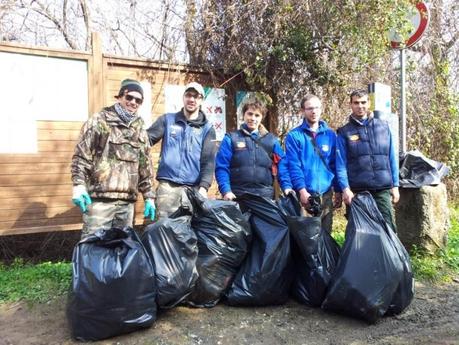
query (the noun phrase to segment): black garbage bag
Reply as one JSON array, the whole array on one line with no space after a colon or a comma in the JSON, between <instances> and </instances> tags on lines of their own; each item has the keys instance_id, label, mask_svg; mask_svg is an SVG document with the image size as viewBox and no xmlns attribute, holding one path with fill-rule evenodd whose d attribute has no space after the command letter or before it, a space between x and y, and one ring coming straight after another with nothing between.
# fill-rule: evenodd
<instances>
[{"instance_id":1,"label":"black garbage bag","mask_svg":"<svg viewBox=\"0 0 459 345\"><path fill-rule=\"evenodd\" d=\"M142 241L148 253L153 259L156 275L156 283L158 290L157 303L162 308L171 308L184 301L191 292L197 280L198 276L196 268L196 264L198 252L197 239L195 234L191 227L191 216L184 216L173 218L165 218L147 226L142 236Z\"/></svg>"},{"instance_id":2,"label":"black garbage bag","mask_svg":"<svg viewBox=\"0 0 459 345\"><path fill-rule=\"evenodd\" d=\"M408 253L396 234L392 230L389 226L386 226L386 230L390 237L398 254L403 265L403 274L401 280L397 289L395 292L386 314L387 315L394 315L399 314L409 306L414 296L415 292L414 278L412 270L410 258Z\"/></svg>"},{"instance_id":3,"label":"black garbage bag","mask_svg":"<svg viewBox=\"0 0 459 345\"><path fill-rule=\"evenodd\" d=\"M388 227L379 211L373 198L368 192L356 194L351 204L349 217L344 245L341 252L341 256L329 286L328 293L321 307L326 310L331 310L366 320L370 323L374 323L385 314L402 279L404 271L403 263L390 237L386 231Z\"/></svg>"},{"instance_id":4,"label":"black garbage bag","mask_svg":"<svg viewBox=\"0 0 459 345\"><path fill-rule=\"evenodd\" d=\"M324 299L330 280L338 262L340 249L338 245L334 240L329 233L321 228L321 217L294 217L290 216L288 219L289 228L293 238L292 250L295 266L295 278L292 285L291 292L294 298L300 302L312 307L320 307Z\"/></svg>"},{"instance_id":5,"label":"black garbage bag","mask_svg":"<svg viewBox=\"0 0 459 345\"><path fill-rule=\"evenodd\" d=\"M68 297L67 314L73 337L81 341L99 340L126 333L151 326L156 318L156 294L155 275L153 265L137 235L132 228L119 229L115 228L110 230L101 230L81 241L76 246L73 253L73 270L72 287Z\"/></svg>"},{"instance_id":6,"label":"black garbage bag","mask_svg":"<svg viewBox=\"0 0 459 345\"><path fill-rule=\"evenodd\" d=\"M251 232L247 217L243 215L237 203L232 201L212 200L202 198L199 193L189 190L189 197L193 202L194 214L192 220L192 227L197 236L198 248L197 270L199 275L197 282L187 300L190 305L197 307L212 307L216 305L234 278L248 251Z\"/></svg>"},{"instance_id":7,"label":"black garbage bag","mask_svg":"<svg viewBox=\"0 0 459 345\"><path fill-rule=\"evenodd\" d=\"M301 206L296 195L294 194L288 194L288 195L280 197L278 201L277 202L278 205L280 210L284 216L284 217L295 216L301 216Z\"/></svg>"},{"instance_id":8,"label":"black garbage bag","mask_svg":"<svg viewBox=\"0 0 459 345\"><path fill-rule=\"evenodd\" d=\"M445 177L449 172L449 168L445 165L443 163L432 160L424 156L421 152L415 150L407 152L401 157L400 168L400 187L407 188L419 188L428 185L438 185L443 177Z\"/></svg>"},{"instance_id":9,"label":"black garbage bag","mask_svg":"<svg viewBox=\"0 0 459 345\"><path fill-rule=\"evenodd\" d=\"M328 232L321 229L321 221L320 217L301 217L301 206L296 195L291 194L281 197L278 201L279 207L287 220L291 236L291 249L295 270L294 278L290 292L294 298L300 302L312 307L319 307L322 303L325 297L326 291L332 275L338 261L340 249L338 245Z\"/></svg>"},{"instance_id":10,"label":"black garbage bag","mask_svg":"<svg viewBox=\"0 0 459 345\"><path fill-rule=\"evenodd\" d=\"M289 231L286 221L282 216L276 203L271 199L252 194L244 194L238 200L242 210L248 209L251 213L250 221L252 229L252 245L249 253L243 263L226 295L226 303L233 305L251 305L255 306L281 304L286 302L288 298L288 293L293 275L291 263Z\"/></svg>"}]
</instances>

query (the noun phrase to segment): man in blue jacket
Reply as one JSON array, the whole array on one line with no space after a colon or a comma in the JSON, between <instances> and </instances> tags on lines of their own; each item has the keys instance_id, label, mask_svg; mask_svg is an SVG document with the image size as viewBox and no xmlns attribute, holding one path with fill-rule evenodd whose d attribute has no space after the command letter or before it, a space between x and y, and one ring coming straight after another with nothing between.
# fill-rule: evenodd
<instances>
[{"instance_id":1,"label":"man in blue jacket","mask_svg":"<svg viewBox=\"0 0 459 345\"><path fill-rule=\"evenodd\" d=\"M285 164L281 166L279 162L283 160L285 155L277 138L266 130L261 122L267 111L265 105L257 100L246 102L242 108L244 122L239 130L226 134L221 143L216 159L215 175L220 192L225 200L232 200L247 192L270 198L274 197L273 181L276 176L285 194L290 186L288 171L284 168Z\"/></svg>"},{"instance_id":2,"label":"man in blue jacket","mask_svg":"<svg viewBox=\"0 0 459 345\"><path fill-rule=\"evenodd\" d=\"M163 115L147 130L150 142L153 146L162 139L160 159L156 177L159 182L155 200L158 218L166 218L181 206L188 203L184 189L188 186L196 188L203 196L207 198L207 191L212 182L215 163L216 141L216 134L212 125L201 110L201 105L205 95L203 87L199 83L193 82L185 86L185 91L183 97L183 107L178 113L167 113Z\"/></svg>"},{"instance_id":3,"label":"man in blue jacket","mask_svg":"<svg viewBox=\"0 0 459 345\"><path fill-rule=\"evenodd\" d=\"M373 113L369 111L370 103L367 90L360 89L352 92L350 96L350 104L352 112L346 125L338 129L337 146L337 159L336 163L339 183L343 191L343 200L347 206L351 204L354 193L365 191L370 192L374 198L381 213L388 224L396 231L392 203L397 203L399 199L399 174L398 161L395 150L394 142L388 124L380 119L374 118Z\"/></svg>"},{"instance_id":4,"label":"man in blue jacket","mask_svg":"<svg viewBox=\"0 0 459 345\"><path fill-rule=\"evenodd\" d=\"M336 182L335 173L336 134L330 129L325 121L321 120L322 105L320 100L316 95L305 95L300 104L302 114L304 118L303 123L289 132L285 143L289 174L293 188L299 196L302 205L308 214L316 216L320 215L322 219L322 227L330 233L332 229L332 212L334 207L340 207L342 201L341 196L341 190ZM333 201L333 189L336 194Z\"/></svg>"}]
</instances>

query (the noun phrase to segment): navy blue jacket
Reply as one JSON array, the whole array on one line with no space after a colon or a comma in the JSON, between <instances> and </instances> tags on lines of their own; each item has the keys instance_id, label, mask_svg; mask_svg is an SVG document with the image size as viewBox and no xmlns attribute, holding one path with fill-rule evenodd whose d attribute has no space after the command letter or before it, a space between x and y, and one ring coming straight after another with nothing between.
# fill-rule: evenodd
<instances>
[{"instance_id":1,"label":"navy blue jacket","mask_svg":"<svg viewBox=\"0 0 459 345\"><path fill-rule=\"evenodd\" d=\"M202 112L199 113L198 120L194 121L187 120L182 111L175 113L167 113L162 116L147 130L151 143L154 144L162 139L161 155L159 165L156 176L156 180L166 180L178 184L203 187L208 189L211 184L214 167L215 143L215 131Z\"/></svg>"},{"instance_id":2,"label":"navy blue jacket","mask_svg":"<svg viewBox=\"0 0 459 345\"><path fill-rule=\"evenodd\" d=\"M285 155L281 147L277 138L262 128L257 136L255 140L250 137L250 133L245 130L240 130L226 134L217 153L215 174L219 189L222 195L231 192L237 195L243 194L245 192L251 192L270 197L273 197L273 160L276 167L278 162L283 160ZM279 166L277 176L282 189L290 188L290 179L287 171Z\"/></svg>"},{"instance_id":3,"label":"navy blue jacket","mask_svg":"<svg viewBox=\"0 0 459 345\"><path fill-rule=\"evenodd\" d=\"M399 182L398 171L398 163L396 158L394 145L388 124L384 121L373 117L363 121L359 121L351 116L348 123L344 126L338 129L337 156L337 166L338 180L342 189L349 187L354 191L369 190L378 190L389 189L393 187L398 187Z\"/></svg>"}]
</instances>

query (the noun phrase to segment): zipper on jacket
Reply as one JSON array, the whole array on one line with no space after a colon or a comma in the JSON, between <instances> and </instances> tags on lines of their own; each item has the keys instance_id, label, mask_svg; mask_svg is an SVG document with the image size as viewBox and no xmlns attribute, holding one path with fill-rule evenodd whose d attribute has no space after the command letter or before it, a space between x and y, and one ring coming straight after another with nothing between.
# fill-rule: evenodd
<instances>
[{"instance_id":1,"label":"zipper on jacket","mask_svg":"<svg viewBox=\"0 0 459 345\"><path fill-rule=\"evenodd\" d=\"M368 125L370 125L368 122L367 125L364 126L366 135L369 141L370 150L369 154L371 159L370 158L371 164L371 170L373 174L373 179L375 176L375 172L374 167L373 158L371 153L373 152L373 147L371 138L368 135Z\"/></svg>"}]
</instances>

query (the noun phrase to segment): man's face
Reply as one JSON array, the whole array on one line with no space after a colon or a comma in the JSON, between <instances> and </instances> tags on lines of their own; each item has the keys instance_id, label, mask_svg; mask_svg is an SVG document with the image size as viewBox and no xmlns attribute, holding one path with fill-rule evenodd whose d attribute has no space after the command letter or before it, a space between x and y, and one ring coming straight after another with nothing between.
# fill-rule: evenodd
<instances>
[{"instance_id":1,"label":"man's face","mask_svg":"<svg viewBox=\"0 0 459 345\"><path fill-rule=\"evenodd\" d=\"M368 96L360 96L362 97L357 96L353 96L351 100L351 106L352 114L357 117L360 118L364 118L368 113L369 108L370 106L370 102L368 98Z\"/></svg>"},{"instance_id":2,"label":"man's face","mask_svg":"<svg viewBox=\"0 0 459 345\"><path fill-rule=\"evenodd\" d=\"M309 125L313 125L318 123L319 122L322 111L322 105L320 100L316 98L312 98L304 103L302 111L304 117L309 124Z\"/></svg>"},{"instance_id":3,"label":"man's face","mask_svg":"<svg viewBox=\"0 0 459 345\"><path fill-rule=\"evenodd\" d=\"M129 92L125 91L125 93L122 97L118 98L118 101L122 107L131 113L135 113L143 102L143 98L142 96L139 92L135 91L131 91Z\"/></svg>"},{"instance_id":4,"label":"man's face","mask_svg":"<svg viewBox=\"0 0 459 345\"><path fill-rule=\"evenodd\" d=\"M243 117L244 122L247 126L250 132L258 129L261 123L263 116L260 110L256 108L252 107L249 107L244 114Z\"/></svg>"},{"instance_id":5,"label":"man's face","mask_svg":"<svg viewBox=\"0 0 459 345\"><path fill-rule=\"evenodd\" d=\"M196 91L192 89L185 91L183 98L184 108L187 113L194 113L199 110L203 100L203 97Z\"/></svg>"}]
</instances>

